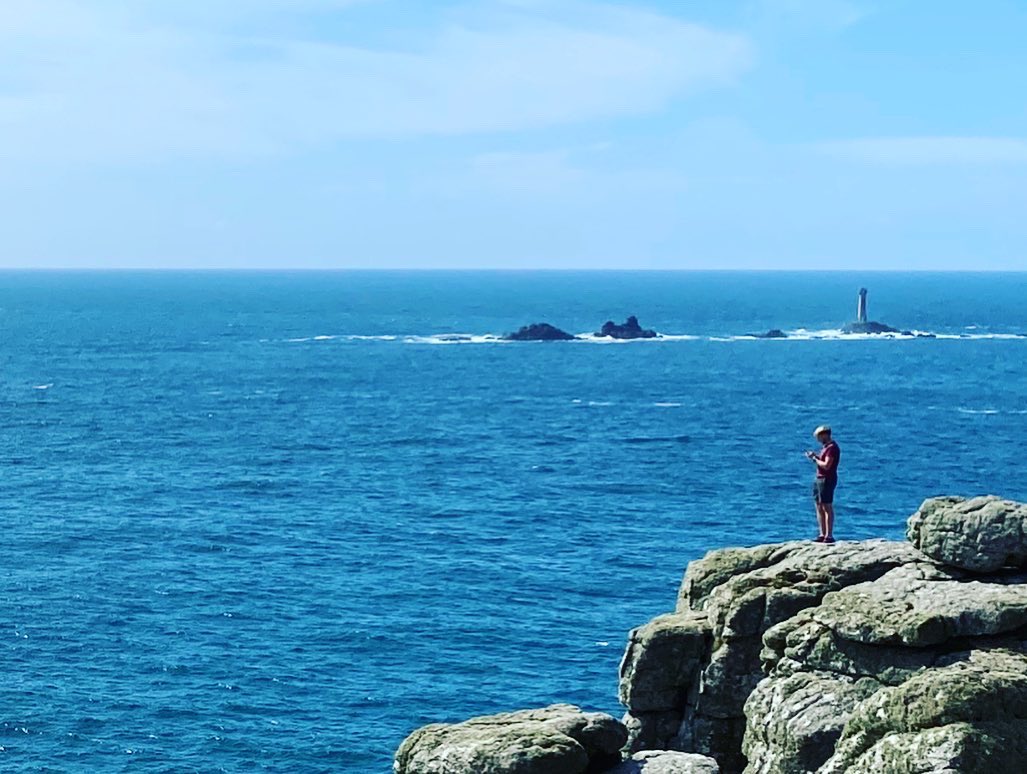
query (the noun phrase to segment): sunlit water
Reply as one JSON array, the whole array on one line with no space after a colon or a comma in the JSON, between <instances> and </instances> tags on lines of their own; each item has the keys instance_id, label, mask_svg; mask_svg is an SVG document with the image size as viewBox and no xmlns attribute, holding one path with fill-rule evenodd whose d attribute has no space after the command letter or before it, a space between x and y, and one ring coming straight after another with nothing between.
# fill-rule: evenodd
<instances>
[{"instance_id":1,"label":"sunlit water","mask_svg":"<svg viewBox=\"0 0 1027 774\"><path fill-rule=\"evenodd\" d=\"M386 771L398 741L419 724L564 700L617 714L616 669L627 629L672 608L683 567L710 548L813 536L808 462L801 456L816 423L834 424L842 450L838 537L902 536L905 517L929 494L992 492L1027 500L1022 444L1027 420L1027 275L567 274L354 274L5 274L0 284L5 438L0 707L0 766L5 769L179 771ZM526 323L544 320L579 334L630 314L670 336L657 342L512 344L493 339ZM941 336L935 339L851 340L833 333L855 313L856 290L868 284L872 318ZM763 341L744 337L772 327L798 332L793 340Z\"/></svg>"}]
</instances>

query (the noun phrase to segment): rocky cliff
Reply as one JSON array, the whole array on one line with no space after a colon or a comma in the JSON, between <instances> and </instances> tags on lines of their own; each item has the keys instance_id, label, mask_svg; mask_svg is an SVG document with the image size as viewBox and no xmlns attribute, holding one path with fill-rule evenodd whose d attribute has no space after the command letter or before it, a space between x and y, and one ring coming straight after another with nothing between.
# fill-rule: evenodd
<instances>
[{"instance_id":1,"label":"rocky cliff","mask_svg":"<svg viewBox=\"0 0 1027 774\"><path fill-rule=\"evenodd\" d=\"M568 727L604 727L566 757L537 764L466 766L420 731L408 738L396 759L397 773L435 772L665 772L717 771L756 774L871 772L1014 772L1027 766L1027 561L1027 505L991 497L968 499L948 497L930 499L908 520L907 542L869 541L827 545L803 542L714 551L687 567L675 610L631 631L620 671L620 699L628 710L623 722L626 760L613 769L609 750L619 724L607 716L587 715L567 706L554 710L576 719ZM508 733L478 736L473 745L478 752L510 747ZM514 734L516 749L548 750L541 737ZM458 736L467 724L438 727ZM590 741L600 735L607 741L601 750Z\"/></svg>"}]
</instances>

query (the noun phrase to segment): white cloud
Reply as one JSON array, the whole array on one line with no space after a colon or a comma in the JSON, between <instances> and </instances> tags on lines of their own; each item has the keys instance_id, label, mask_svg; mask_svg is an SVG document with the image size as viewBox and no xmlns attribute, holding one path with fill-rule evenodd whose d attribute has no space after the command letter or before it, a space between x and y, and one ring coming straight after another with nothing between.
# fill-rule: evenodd
<instances>
[{"instance_id":1,"label":"white cloud","mask_svg":"<svg viewBox=\"0 0 1027 774\"><path fill-rule=\"evenodd\" d=\"M19 158L96 159L163 158L169 155L259 153L354 138L404 137L516 131L654 112L694 90L729 82L747 68L752 57L747 39L649 12L590 3L561 4L496 2L439 16L433 29L417 31L417 42L400 49L373 48L356 43L310 41L283 33L252 36L220 23L236 2L184 3L173 16L162 3L107 0L7 0L0 28L0 154ZM353 0L302 0L299 6L279 0L257 0L254 8L268 13L337 12Z\"/></svg>"},{"instance_id":2,"label":"white cloud","mask_svg":"<svg viewBox=\"0 0 1027 774\"><path fill-rule=\"evenodd\" d=\"M816 146L819 151L835 156L883 164L912 165L963 164L994 164L1027 163L1027 138L922 136L917 137L864 138L823 143Z\"/></svg>"}]
</instances>

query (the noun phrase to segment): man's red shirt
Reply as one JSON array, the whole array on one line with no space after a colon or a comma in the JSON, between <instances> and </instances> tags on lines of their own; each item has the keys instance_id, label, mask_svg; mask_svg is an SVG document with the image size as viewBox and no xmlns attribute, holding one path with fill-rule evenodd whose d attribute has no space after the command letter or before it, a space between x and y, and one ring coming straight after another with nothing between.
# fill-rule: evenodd
<instances>
[{"instance_id":1,"label":"man's red shirt","mask_svg":"<svg viewBox=\"0 0 1027 774\"><path fill-rule=\"evenodd\" d=\"M817 478L832 479L837 478L837 471L840 460L840 449L837 443L832 440L826 445L817 456L820 461L828 463L825 467L817 466Z\"/></svg>"}]
</instances>

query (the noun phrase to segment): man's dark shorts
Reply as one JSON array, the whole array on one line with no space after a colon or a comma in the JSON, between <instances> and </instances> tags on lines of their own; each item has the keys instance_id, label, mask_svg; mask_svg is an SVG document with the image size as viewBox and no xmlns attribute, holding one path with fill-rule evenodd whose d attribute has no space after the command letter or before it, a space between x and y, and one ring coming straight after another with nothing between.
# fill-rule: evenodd
<instances>
[{"instance_id":1,"label":"man's dark shorts","mask_svg":"<svg viewBox=\"0 0 1027 774\"><path fill-rule=\"evenodd\" d=\"M813 494L815 502L822 504L833 504L834 492L837 485L837 478L828 479L826 478L816 478L813 487Z\"/></svg>"}]
</instances>

